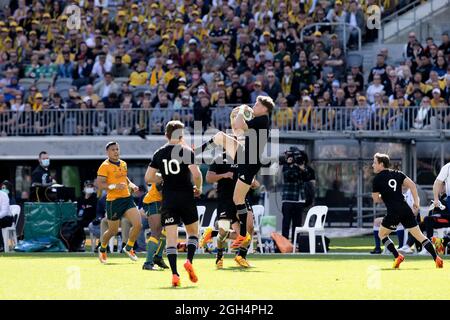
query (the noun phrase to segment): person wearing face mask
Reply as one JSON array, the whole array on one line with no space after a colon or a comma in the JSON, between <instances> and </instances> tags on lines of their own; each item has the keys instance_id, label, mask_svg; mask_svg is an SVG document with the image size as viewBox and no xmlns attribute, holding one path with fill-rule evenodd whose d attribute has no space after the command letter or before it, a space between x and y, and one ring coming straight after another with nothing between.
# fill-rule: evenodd
<instances>
[{"instance_id":1,"label":"person wearing face mask","mask_svg":"<svg viewBox=\"0 0 450 320\"><path fill-rule=\"evenodd\" d=\"M0 185L0 191L1 191L5 192L8 196L10 203L8 204L12 205L16 205L16 201L13 192L13 187L11 183L7 180L4 180Z\"/></svg>"},{"instance_id":2,"label":"person wearing face mask","mask_svg":"<svg viewBox=\"0 0 450 320\"><path fill-rule=\"evenodd\" d=\"M89 223L93 221L96 216L97 198L96 189L92 180L88 180L84 182L84 186L83 193L85 194L77 199L77 205L78 219L79 223L83 228L88 227Z\"/></svg>"},{"instance_id":3,"label":"person wearing face mask","mask_svg":"<svg viewBox=\"0 0 450 320\"><path fill-rule=\"evenodd\" d=\"M45 151L41 151L39 155L39 165L32 173L32 186L50 186L54 181L51 176L49 170L50 161L48 153Z\"/></svg>"},{"instance_id":4,"label":"person wearing face mask","mask_svg":"<svg viewBox=\"0 0 450 320\"><path fill-rule=\"evenodd\" d=\"M84 183L83 195L77 199L77 226L74 230L71 240L71 245L75 248L74 251L81 252L85 251L84 249L84 245L86 237L85 235L84 228L87 228L92 221L96 218L97 200L98 202L95 186L93 182L87 179Z\"/></svg>"}]
</instances>

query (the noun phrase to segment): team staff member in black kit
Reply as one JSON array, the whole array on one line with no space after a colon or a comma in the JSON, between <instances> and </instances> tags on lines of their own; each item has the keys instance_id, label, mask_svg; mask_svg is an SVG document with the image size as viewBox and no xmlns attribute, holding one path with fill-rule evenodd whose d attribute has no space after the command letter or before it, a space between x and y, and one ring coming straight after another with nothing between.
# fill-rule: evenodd
<instances>
[{"instance_id":1,"label":"team staff member in black kit","mask_svg":"<svg viewBox=\"0 0 450 320\"><path fill-rule=\"evenodd\" d=\"M397 229L396 228L400 222L418 242L419 240L422 245L432 256L438 269L443 267L443 260L437 255L434 247L430 240L425 237L418 226L415 216L418 212L419 208L419 200L417 190L415 183L402 172L396 170L388 169L390 164L390 157L385 154L375 153L372 167L376 175L373 181L373 189L372 196L374 203L379 203L384 202L387 209L387 213L382 222L379 231L379 236L382 242L389 251L394 255L395 259L393 267L397 269L404 260L404 256L398 253L393 243L389 238L389 234ZM413 207L414 213L406 202L402 193L402 188L411 190L414 200Z\"/></svg>"},{"instance_id":2,"label":"team staff member in black kit","mask_svg":"<svg viewBox=\"0 0 450 320\"><path fill-rule=\"evenodd\" d=\"M218 220L217 224L219 231L213 231L211 227L206 229L200 241L200 246L203 247L206 243L211 241L213 236L217 235L217 244L216 267L219 269L223 268L223 255L225 244L228 239L235 239L239 232L239 221L237 215L236 207L233 201L234 188L238 179L239 165L234 163L233 159L230 159L225 152L216 158L210 166L206 176L207 183L217 183L217 196L218 194L217 204ZM240 247L235 259L236 263L245 268L251 267L246 258L247 253L253 234L253 212L250 203L246 197L245 202L248 211L247 222L247 238ZM253 189L258 187L259 183L254 179L250 187Z\"/></svg>"},{"instance_id":3,"label":"team staff member in black kit","mask_svg":"<svg viewBox=\"0 0 450 320\"><path fill-rule=\"evenodd\" d=\"M172 286L176 287L180 285L180 280L176 265L177 253L178 226L182 221L185 225L188 238L187 245L187 259L184 266L189 275L190 280L195 283L198 279L196 274L192 265L193 258L198 245L198 215L193 193L199 197L202 187L202 176L198 166L194 164L195 156L192 150L185 146L184 137L184 125L179 121L168 121L165 133L168 143L156 151L153 156L145 177L146 184L155 183L162 184L162 193L161 222L166 230L167 249L166 250L172 273ZM195 181L195 188L192 183L191 178Z\"/></svg>"},{"instance_id":4,"label":"team staff member in black kit","mask_svg":"<svg viewBox=\"0 0 450 320\"><path fill-rule=\"evenodd\" d=\"M39 154L39 166L35 168L33 172L32 173L32 186L49 186L53 183L53 179L50 175L49 169L50 161L48 153L45 151L41 151Z\"/></svg>"}]
</instances>

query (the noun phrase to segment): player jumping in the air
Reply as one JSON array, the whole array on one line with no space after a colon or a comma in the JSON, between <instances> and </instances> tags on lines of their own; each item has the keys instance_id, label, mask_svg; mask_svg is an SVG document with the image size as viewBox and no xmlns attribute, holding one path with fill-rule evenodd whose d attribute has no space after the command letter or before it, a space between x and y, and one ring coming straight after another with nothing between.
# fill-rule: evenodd
<instances>
[{"instance_id":1,"label":"player jumping in the air","mask_svg":"<svg viewBox=\"0 0 450 320\"><path fill-rule=\"evenodd\" d=\"M172 286L176 287L180 285L180 280L177 268L177 248L178 226L182 221L185 225L188 238L187 245L187 259L184 266L189 275L190 280L195 283L198 279L192 264L193 260L198 244L198 215L194 197L201 194L202 184L202 176L198 166L194 164L195 156L192 150L185 146L184 138L184 125L179 121L171 121L167 123L165 133L168 143L157 150L154 154L146 175L146 183L161 183L163 180L162 192L161 221L166 230L167 243L167 247L166 251L172 272ZM195 188L192 183L191 178L194 180Z\"/></svg>"},{"instance_id":2,"label":"player jumping in the air","mask_svg":"<svg viewBox=\"0 0 450 320\"><path fill-rule=\"evenodd\" d=\"M201 153L210 145L214 146L219 145L223 147L230 158L237 158L239 166L238 173L238 179L234 189L233 199L240 223L240 230L239 234L231 245L232 248L238 248L246 240L247 226L247 208L245 202L245 198L250 188L254 178L262 166L261 161L261 156L268 141L270 124L270 116L274 106L274 102L270 97L258 96L255 104L251 110L246 106L241 106L232 110L232 128L237 136L242 135L238 132L245 133L245 140L242 144L232 137L223 132L219 132L207 142L200 147L196 149L196 153ZM246 115L250 110L253 114L254 118L250 120Z\"/></svg>"},{"instance_id":3,"label":"player jumping in the air","mask_svg":"<svg viewBox=\"0 0 450 320\"><path fill-rule=\"evenodd\" d=\"M388 155L384 154L376 153L372 164L373 170L376 175L373 181L373 187L372 198L375 203L385 202L387 213L382 222L379 231L379 237L386 248L394 255L395 259L393 267L397 269L404 260L404 256L399 254L389 236L391 232L396 230L397 225L401 223L415 239L421 243L423 247L431 254L435 262L437 268L443 268L443 260L437 255L434 247L430 240L423 235L417 223L415 215L417 215L419 208L419 200L416 186L414 182L401 171L389 169L390 159ZM411 190L413 197L413 210L408 206L402 193L402 188Z\"/></svg>"}]
</instances>

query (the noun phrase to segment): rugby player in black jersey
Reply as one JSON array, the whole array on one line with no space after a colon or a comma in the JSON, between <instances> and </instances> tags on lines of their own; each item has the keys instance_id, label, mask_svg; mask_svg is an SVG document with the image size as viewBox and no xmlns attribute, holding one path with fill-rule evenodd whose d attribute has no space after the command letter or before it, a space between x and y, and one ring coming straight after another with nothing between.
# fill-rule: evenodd
<instances>
[{"instance_id":1,"label":"rugby player in black jersey","mask_svg":"<svg viewBox=\"0 0 450 320\"><path fill-rule=\"evenodd\" d=\"M202 176L198 167L195 163L195 156L192 150L184 145L184 125L179 121L171 121L167 123L165 133L168 143L156 151L153 156L146 177L147 183L161 183L163 180L162 192L161 221L166 230L167 249L166 250L172 273L172 286L176 287L180 285L180 279L177 270L177 248L178 226L182 221L185 226L188 238L187 243L187 259L184 266L189 275L191 282L198 282L192 263L198 244L198 215L194 197L201 194L202 182ZM192 182L194 180L195 188Z\"/></svg>"},{"instance_id":2,"label":"rugby player in black jersey","mask_svg":"<svg viewBox=\"0 0 450 320\"><path fill-rule=\"evenodd\" d=\"M270 116L274 107L274 101L269 97L259 95L252 109L253 119L245 120L245 113L248 112L248 106L242 106L235 108L232 112L231 116L234 120L232 122L232 128L236 136L246 137L244 141L240 142L233 137L222 132L218 132L214 137L200 147L195 149L195 154L200 154L210 146L214 147L218 145L222 146L230 157L234 159L237 158L239 166L238 173L238 179L234 189L233 199L240 223L240 232L232 244L231 248L238 248L246 240L247 226L247 208L245 202L245 198L250 188L254 178L262 166L261 157L269 138L270 120Z\"/></svg>"},{"instance_id":3,"label":"rugby player in black jersey","mask_svg":"<svg viewBox=\"0 0 450 320\"><path fill-rule=\"evenodd\" d=\"M416 186L414 182L401 171L389 169L390 159L387 154L375 153L372 166L373 170L376 175L373 181L373 187L372 196L374 203L379 203L384 202L387 209L387 213L382 222L379 231L379 237L386 248L393 254L395 258L393 267L397 269L404 260L404 256L399 254L389 236L391 232L396 230L397 225L401 223L415 239L421 243L423 247L431 254L435 262L437 268L443 268L443 260L437 255L434 247L430 240L424 236L419 227L416 220L416 216L419 210L419 200ZM411 190L414 201L412 210L408 205L402 193L402 187Z\"/></svg>"}]
</instances>

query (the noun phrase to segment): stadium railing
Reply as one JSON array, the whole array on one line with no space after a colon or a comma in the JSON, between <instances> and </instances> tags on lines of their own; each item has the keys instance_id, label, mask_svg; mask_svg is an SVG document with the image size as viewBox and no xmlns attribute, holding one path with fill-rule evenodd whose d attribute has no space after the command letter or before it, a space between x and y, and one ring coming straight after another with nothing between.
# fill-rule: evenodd
<instances>
[{"instance_id":1,"label":"stadium railing","mask_svg":"<svg viewBox=\"0 0 450 320\"><path fill-rule=\"evenodd\" d=\"M64 110L26 111L0 111L0 136L34 136L63 135L67 136L76 135L86 136L91 135L132 135L141 132L148 134L163 134L165 124L170 120L176 119L182 121L188 129L194 129L194 111L190 109L156 109L88 109L84 110L68 109ZM437 132L450 129L450 107L431 108L425 120L416 123L415 119L420 107L390 107L379 109L373 109L369 107L316 107L292 109L277 109L272 116L272 128L276 128L283 132L295 131L300 132L388 132L394 133L407 132ZM211 121L207 123L203 122L201 126L204 132L207 128L215 128L219 130L227 130L230 126L229 114L231 107L225 109L211 108Z\"/></svg>"}]
</instances>

